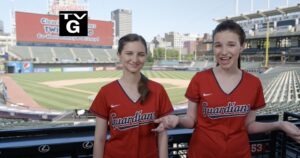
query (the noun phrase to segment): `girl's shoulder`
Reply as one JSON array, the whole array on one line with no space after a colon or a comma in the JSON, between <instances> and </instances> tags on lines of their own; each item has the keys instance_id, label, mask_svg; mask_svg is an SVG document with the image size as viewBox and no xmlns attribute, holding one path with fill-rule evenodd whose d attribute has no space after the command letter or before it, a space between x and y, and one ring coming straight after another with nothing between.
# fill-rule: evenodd
<instances>
[{"instance_id":1,"label":"girl's shoulder","mask_svg":"<svg viewBox=\"0 0 300 158\"><path fill-rule=\"evenodd\" d=\"M256 81L260 81L260 79L256 76L255 75L244 70L242 70L243 74L243 78L244 78L248 80Z\"/></svg>"},{"instance_id":2,"label":"girl's shoulder","mask_svg":"<svg viewBox=\"0 0 300 158\"><path fill-rule=\"evenodd\" d=\"M148 83L148 87L151 89L159 89L163 88L163 85L160 83L156 81L152 80L149 79L147 85Z\"/></svg>"},{"instance_id":3,"label":"girl's shoulder","mask_svg":"<svg viewBox=\"0 0 300 158\"><path fill-rule=\"evenodd\" d=\"M213 71L212 69L214 68L208 68L210 69L205 69L196 73L193 78L204 78L210 76L214 75L213 74L212 70Z\"/></svg>"},{"instance_id":4,"label":"girl's shoulder","mask_svg":"<svg viewBox=\"0 0 300 158\"><path fill-rule=\"evenodd\" d=\"M115 80L101 87L102 90L106 91L106 90L110 91L110 90L114 89L119 86L119 84L118 80Z\"/></svg>"}]
</instances>

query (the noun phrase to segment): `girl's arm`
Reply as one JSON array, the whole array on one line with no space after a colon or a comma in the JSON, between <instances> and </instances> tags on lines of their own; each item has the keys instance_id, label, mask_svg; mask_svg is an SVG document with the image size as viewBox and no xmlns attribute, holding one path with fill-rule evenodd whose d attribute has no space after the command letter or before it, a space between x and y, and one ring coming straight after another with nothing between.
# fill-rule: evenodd
<instances>
[{"instance_id":1,"label":"girl's arm","mask_svg":"<svg viewBox=\"0 0 300 158\"><path fill-rule=\"evenodd\" d=\"M188 105L187 114L183 116L180 117L175 115L169 115L156 119L154 122L159 124L157 128L151 130L157 132L161 132L167 129L174 128L179 124L181 126L187 128L193 128L196 122L197 118L197 103L190 101L188 101Z\"/></svg>"},{"instance_id":2,"label":"girl's arm","mask_svg":"<svg viewBox=\"0 0 300 158\"><path fill-rule=\"evenodd\" d=\"M178 124L183 127L188 128L194 128L197 118L197 103L190 101L188 101L188 105L187 114L181 117L179 117L179 119Z\"/></svg>"},{"instance_id":3,"label":"girl's arm","mask_svg":"<svg viewBox=\"0 0 300 158\"><path fill-rule=\"evenodd\" d=\"M159 158L167 158L168 156L168 138L167 131L163 131L163 132L158 133L158 144L159 154Z\"/></svg>"},{"instance_id":4,"label":"girl's arm","mask_svg":"<svg viewBox=\"0 0 300 158\"><path fill-rule=\"evenodd\" d=\"M283 131L289 136L299 143L300 143L300 131L298 127L291 123L286 121L279 121L267 123L257 122L255 121L256 115L256 111L252 110L248 113L246 120L246 127L248 131L249 134L254 133L269 132L275 130L281 130Z\"/></svg>"},{"instance_id":5,"label":"girl's arm","mask_svg":"<svg viewBox=\"0 0 300 158\"><path fill-rule=\"evenodd\" d=\"M107 131L107 120L103 119L99 117L96 117L96 123L95 132L94 141L93 154L93 158L103 158L104 151L104 147L106 139Z\"/></svg>"}]
</instances>

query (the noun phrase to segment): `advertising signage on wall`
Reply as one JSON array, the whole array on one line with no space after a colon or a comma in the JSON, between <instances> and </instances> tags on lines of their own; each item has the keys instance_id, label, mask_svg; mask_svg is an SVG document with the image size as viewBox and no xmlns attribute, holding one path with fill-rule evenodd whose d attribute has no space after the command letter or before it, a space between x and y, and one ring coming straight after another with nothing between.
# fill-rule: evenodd
<instances>
[{"instance_id":1,"label":"advertising signage on wall","mask_svg":"<svg viewBox=\"0 0 300 158\"><path fill-rule=\"evenodd\" d=\"M59 17L55 15L48 15L31 13L21 12L16 12L16 39L18 44L23 45L73 45L93 46L98 47L106 47L111 48L113 44L113 22L109 21L92 20L88 20L88 36L75 36L71 37L63 36L59 36Z\"/></svg>"}]
</instances>

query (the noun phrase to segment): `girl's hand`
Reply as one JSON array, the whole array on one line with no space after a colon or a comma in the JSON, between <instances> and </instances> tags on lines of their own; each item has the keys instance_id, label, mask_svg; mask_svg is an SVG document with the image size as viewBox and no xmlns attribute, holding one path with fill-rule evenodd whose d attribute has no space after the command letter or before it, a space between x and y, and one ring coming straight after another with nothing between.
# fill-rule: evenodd
<instances>
[{"instance_id":1,"label":"girl's hand","mask_svg":"<svg viewBox=\"0 0 300 158\"><path fill-rule=\"evenodd\" d=\"M297 126L292 123L286 121L282 121L281 123L280 121L280 126L281 130L283 130L288 136L292 138L298 143L300 143L300 130Z\"/></svg>"},{"instance_id":2,"label":"girl's hand","mask_svg":"<svg viewBox=\"0 0 300 158\"><path fill-rule=\"evenodd\" d=\"M166 130L167 129L174 128L178 125L179 121L179 117L175 115L169 115L162 117L155 120L154 121L154 122L160 124L156 127L158 128L152 129L152 131L157 132L161 132Z\"/></svg>"}]
</instances>

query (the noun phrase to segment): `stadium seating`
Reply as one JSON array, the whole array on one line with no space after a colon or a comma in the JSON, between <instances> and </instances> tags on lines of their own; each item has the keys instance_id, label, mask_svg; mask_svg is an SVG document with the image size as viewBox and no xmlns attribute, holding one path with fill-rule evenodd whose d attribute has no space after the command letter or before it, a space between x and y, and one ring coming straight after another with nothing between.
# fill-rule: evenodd
<instances>
[{"instance_id":1,"label":"stadium seating","mask_svg":"<svg viewBox=\"0 0 300 158\"><path fill-rule=\"evenodd\" d=\"M268 87L265 88L265 98L267 103L272 102L272 103L281 102L279 103L286 102L298 102L300 101L299 98L299 75L296 70L293 70L289 71L281 72L277 77L272 80L268 86Z\"/></svg>"},{"instance_id":2,"label":"stadium seating","mask_svg":"<svg viewBox=\"0 0 300 158\"><path fill-rule=\"evenodd\" d=\"M59 62L64 63L73 63L77 60L74 59L76 59L74 55L71 51L70 48L64 47L53 47L53 49L57 59L58 59Z\"/></svg>"},{"instance_id":3,"label":"stadium seating","mask_svg":"<svg viewBox=\"0 0 300 158\"><path fill-rule=\"evenodd\" d=\"M241 68L245 70L257 69L261 67L262 63L260 62L248 62L242 61L241 64Z\"/></svg>"},{"instance_id":4,"label":"stadium seating","mask_svg":"<svg viewBox=\"0 0 300 158\"><path fill-rule=\"evenodd\" d=\"M107 55L111 60L112 61L119 61L119 58L117 56L117 50L113 49L107 49L103 50L105 51Z\"/></svg>"},{"instance_id":5,"label":"stadium seating","mask_svg":"<svg viewBox=\"0 0 300 158\"><path fill-rule=\"evenodd\" d=\"M53 63L55 58L52 51L51 52L51 47L29 47L29 49L32 53L33 57L36 58L36 62L43 63Z\"/></svg>"},{"instance_id":6,"label":"stadium seating","mask_svg":"<svg viewBox=\"0 0 300 158\"><path fill-rule=\"evenodd\" d=\"M14 47L9 47L8 50L9 52L14 54L21 58L23 60L31 60L33 59L33 55L31 51L30 53L29 47L23 46L12 46Z\"/></svg>"},{"instance_id":7,"label":"stadium seating","mask_svg":"<svg viewBox=\"0 0 300 158\"><path fill-rule=\"evenodd\" d=\"M22 60L27 60L33 61L33 62L38 64L39 63L113 63L118 62L118 58L116 53L117 51L113 49L88 48L63 47L45 47L31 46L33 47L25 46L13 46L8 49L9 53L11 53L17 56Z\"/></svg>"},{"instance_id":8,"label":"stadium seating","mask_svg":"<svg viewBox=\"0 0 300 158\"><path fill-rule=\"evenodd\" d=\"M93 62L94 60L93 55L91 55L91 53L87 50L89 49L83 48L70 48L74 53L77 59L79 59L76 61L85 62Z\"/></svg>"},{"instance_id":9,"label":"stadium seating","mask_svg":"<svg viewBox=\"0 0 300 158\"><path fill-rule=\"evenodd\" d=\"M96 60L94 61L101 62L112 62L112 61L111 57L108 56L105 50L106 49L102 49L90 48L89 50L93 55Z\"/></svg>"}]
</instances>

